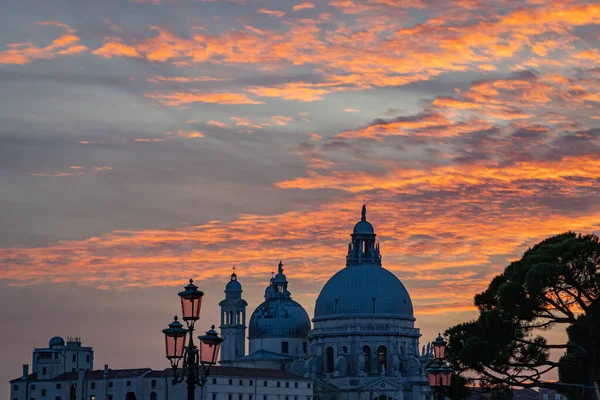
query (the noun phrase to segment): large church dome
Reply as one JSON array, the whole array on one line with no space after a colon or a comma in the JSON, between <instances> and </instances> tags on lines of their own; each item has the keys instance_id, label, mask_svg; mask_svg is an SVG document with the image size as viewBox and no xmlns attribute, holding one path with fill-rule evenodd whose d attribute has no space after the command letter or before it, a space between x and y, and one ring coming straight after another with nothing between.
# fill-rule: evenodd
<instances>
[{"instance_id":1,"label":"large church dome","mask_svg":"<svg viewBox=\"0 0 600 400\"><path fill-rule=\"evenodd\" d=\"M326 319L356 317L393 317L414 320L412 303L406 288L394 274L380 266L366 265L347 266L338 272L326 283L316 301L314 321Z\"/></svg>"},{"instance_id":2,"label":"large church dome","mask_svg":"<svg viewBox=\"0 0 600 400\"><path fill-rule=\"evenodd\" d=\"M412 301L405 287L395 275L381 266L381 255L379 249L379 245L375 240L376 235L372 226L366 219L366 206L363 206L361 219L354 228L352 236L352 241L349 245L345 268L336 273L325 285L316 301L314 321L341 318L367 317L398 318L414 321Z\"/></svg>"},{"instance_id":3,"label":"large church dome","mask_svg":"<svg viewBox=\"0 0 600 400\"><path fill-rule=\"evenodd\" d=\"M251 317L249 325L249 339L262 338L306 338L311 328L310 319L307 313L302 306L291 298L291 294L287 289L288 282L286 277L283 273L283 265L280 261L278 268L278 274L272 278L270 284L265 293L265 301L256 308Z\"/></svg>"}]
</instances>

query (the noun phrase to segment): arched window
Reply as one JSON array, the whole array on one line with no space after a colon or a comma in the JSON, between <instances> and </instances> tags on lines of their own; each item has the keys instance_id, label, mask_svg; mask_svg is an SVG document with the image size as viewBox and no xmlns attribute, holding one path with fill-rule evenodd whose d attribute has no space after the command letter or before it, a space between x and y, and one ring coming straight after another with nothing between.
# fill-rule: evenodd
<instances>
[{"instance_id":1,"label":"arched window","mask_svg":"<svg viewBox=\"0 0 600 400\"><path fill-rule=\"evenodd\" d=\"M332 347L327 347L326 352L326 372L331 374L334 370L334 351Z\"/></svg>"},{"instance_id":2,"label":"arched window","mask_svg":"<svg viewBox=\"0 0 600 400\"><path fill-rule=\"evenodd\" d=\"M157 394L156 392L152 392L150 395L150 400L157 400Z\"/></svg>"},{"instance_id":3,"label":"arched window","mask_svg":"<svg viewBox=\"0 0 600 400\"><path fill-rule=\"evenodd\" d=\"M365 345L363 348L364 367L364 371L368 373L370 373L371 369L371 350L369 346Z\"/></svg>"},{"instance_id":4,"label":"arched window","mask_svg":"<svg viewBox=\"0 0 600 400\"><path fill-rule=\"evenodd\" d=\"M136 396L134 392L128 392L127 394L126 392L125 400L137 400Z\"/></svg>"},{"instance_id":5,"label":"arched window","mask_svg":"<svg viewBox=\"0 0 600 400\"><path fill-rule=\"evenodd\" d=\"M230 324L234 324L235 322L233 316L233 312L231 311L229 311L229 322Z\"/></svg>"},{"instance_id":6,"label":"arched window","mask_svg":"<svg viewBox=\"0 0 600 400\"><path fill-rule=\"evenodd\" d=\"M387 350L385 346L379 346L377 350L377 358L378 372L382 372L383 368L386 368L387 371Z\"/></svg>"}]
</instances>

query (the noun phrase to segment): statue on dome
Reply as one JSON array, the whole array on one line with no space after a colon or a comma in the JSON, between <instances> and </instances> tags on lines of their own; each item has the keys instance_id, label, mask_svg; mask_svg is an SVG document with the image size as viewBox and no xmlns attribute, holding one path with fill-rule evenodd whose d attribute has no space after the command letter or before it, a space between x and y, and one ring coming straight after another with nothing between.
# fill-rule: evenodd
<instances>
[{"instance_id":1,"label":"statue on dome","mask_svg":"<svg viewBox=\"0 0 600 400\"><path fill-rule=\"evenodd\" d=\"M366 204L363 204L361 214L361 221L366 221Z\"/></svg>"}]
</instances>

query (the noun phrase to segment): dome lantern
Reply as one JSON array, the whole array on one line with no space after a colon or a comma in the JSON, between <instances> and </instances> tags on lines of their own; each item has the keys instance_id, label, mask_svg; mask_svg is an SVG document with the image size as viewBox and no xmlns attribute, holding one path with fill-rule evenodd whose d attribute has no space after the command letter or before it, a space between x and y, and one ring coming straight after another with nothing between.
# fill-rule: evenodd
<instances>
[{"instance_id":1,"label":"dome lantern","mask_svg":"<svg viewBox=\"0 0 600 400\"><path fill-rule=\"evenodd\" d=\"M361 219L354 227L352 235L351 234L352 239L348 247L348 254L346 258L347 262L347 266L365 264L371 264L381 266L381 256L379 248L379 244L375 241L376 236L372 224L367 221L366 216L366 204L362 206Z\"/></svg>"}]
</instances>

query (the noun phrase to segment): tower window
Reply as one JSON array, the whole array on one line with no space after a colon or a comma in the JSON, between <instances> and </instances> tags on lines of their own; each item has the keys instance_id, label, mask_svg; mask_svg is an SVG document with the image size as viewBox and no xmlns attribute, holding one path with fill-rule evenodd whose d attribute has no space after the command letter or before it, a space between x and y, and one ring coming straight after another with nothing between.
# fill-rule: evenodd
<instances>
[{"instance_id":1,"label":"tower window","mask_svg":"<svg viewBox=\"0 0 600 400\"><path fill-rule=\"evenodd\" d=\"M307 353L307 343L305 342L303 342L303 353Z\"/></svg>"},{"instance_id":2,"label":"tower window","mask_svg":"<svg viewBox=\"0 0 600 400\"><path fill-rule=\"evenodd\" d=\"M92 390L95 389L96 384L95 382L91 382L90 387Z\"/></svg>"},{"instance_id":3,"label":"tower window","mask_svg":"<svg viewBox=\"0 0 600 400\"><path fill-rule=\"evenodd\" d=\"M90 361L90 355L87 355L86 358L86 362L89 363Z\"/></svg>"},{"instance_id":4,"label":"tower window","mask_svg":"<svg viewBox=\"0 0 600 400\"><path fill-rule=\"evenodd\" d=\"M287 354L289 351L289 342L281 342L281 351L283 354Z\"/></svg>"},{"instance_id":5,"label":"tower window","mask_svg":"<svg viewBox=\"0 0 600 400\"><path fill-rule=\"evenodd\" d=\"M42 375L45 375L47 373L47 369L48 368L44 367L42 369Z\"/></svg>"}]
</instances>

